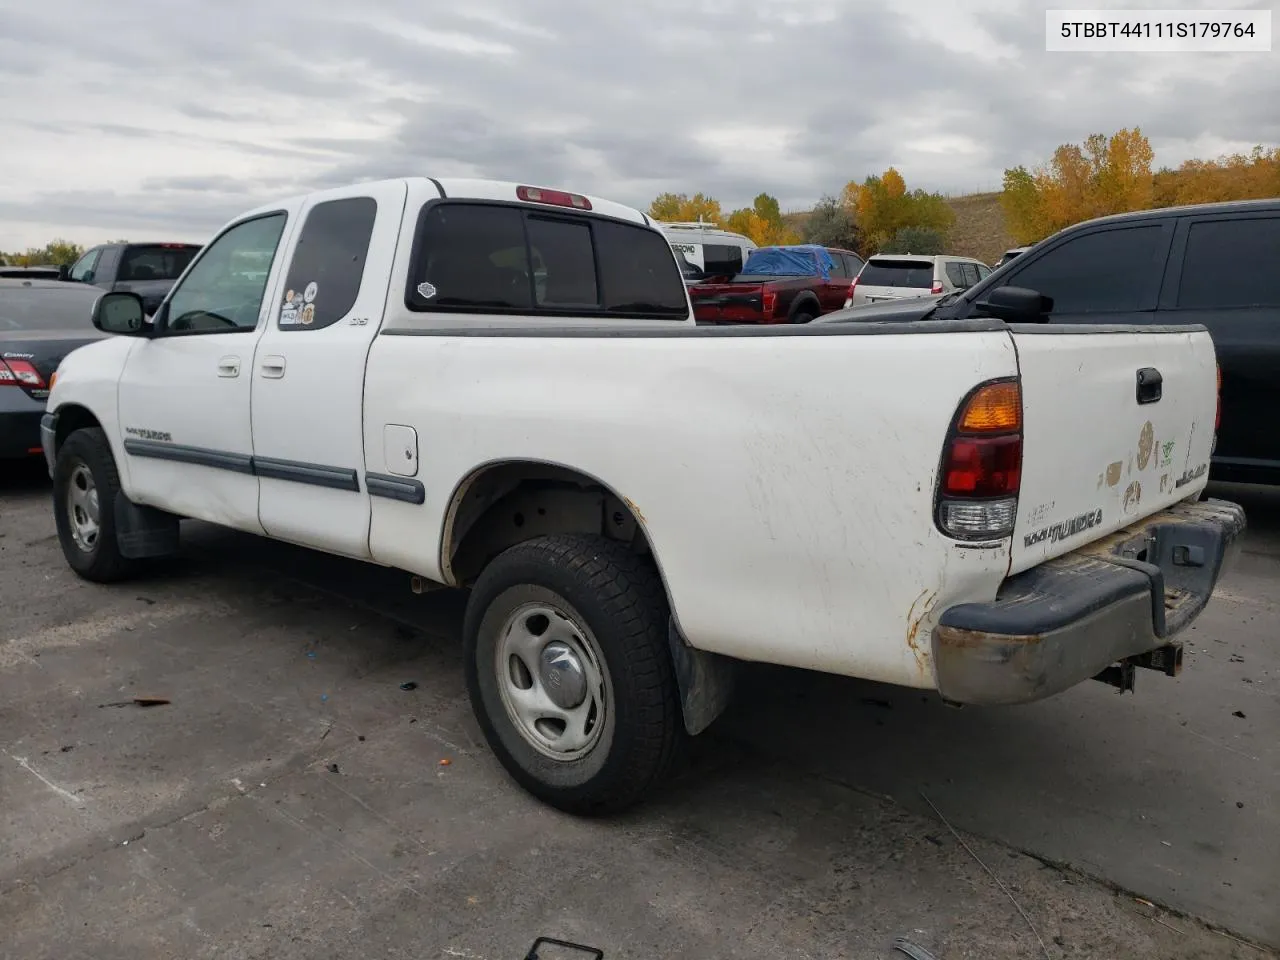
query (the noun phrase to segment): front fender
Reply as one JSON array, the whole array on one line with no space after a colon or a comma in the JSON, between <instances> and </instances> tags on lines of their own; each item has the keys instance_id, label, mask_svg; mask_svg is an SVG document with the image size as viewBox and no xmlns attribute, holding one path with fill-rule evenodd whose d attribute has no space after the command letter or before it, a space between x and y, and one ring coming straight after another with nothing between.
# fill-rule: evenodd
<instances>
[{"instance_id":1,"label":"front fender","mask_svg":"<svg viewBox=\"0 0 1280 960\"><path fill-rule=\"evenodd\" d=\"M104 430L115 458L122 488L127 496L132 497L133 489L123 448L118 419L118 384L130 353L137 345L136 339L121 337L110 337L78 348L66 356L58 367L55 380L46 404L46 420L53 433L45 450L46 460L56 456L57 445L67 434L69 428L97 425ZM45 440L44 425L42 421L42 447Z\"/></svg>"}]
</instances>

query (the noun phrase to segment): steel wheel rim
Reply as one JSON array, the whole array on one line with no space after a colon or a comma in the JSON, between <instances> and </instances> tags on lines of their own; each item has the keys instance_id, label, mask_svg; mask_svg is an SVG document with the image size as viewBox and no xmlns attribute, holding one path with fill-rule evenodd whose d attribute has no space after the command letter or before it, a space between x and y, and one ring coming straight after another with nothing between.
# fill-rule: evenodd
<instances>
[{"instance_id":1,"label":"steel wheel rim","mask_svg":"<svg viewBox=\"0 0 1280 960\"><path fill-rule=\"evenodd\" d=\"M81 551L89 553L95 549L101 532L100 499L93 475L88 465L81 461L76 463L67 480L66 501L67 515L73 540Z\"/></svg>"},{"instance_id":2,"label":"steel wheel rim","mask_svg":"<svg viewBox=\"0 0 1280 960\"><path fill-rule=\"evenodd\" d=\"M504 621L496 644L494 667L501 698L509 720L526 742L541 754L556 761L570 762L587 755L598 743L606 727L610 712L608 671L601 650L591 631L564 611L548 603L534 602L521 605ZM582 701L574 704L577 680L582 682Z\"/></svg>"}]
</instances>

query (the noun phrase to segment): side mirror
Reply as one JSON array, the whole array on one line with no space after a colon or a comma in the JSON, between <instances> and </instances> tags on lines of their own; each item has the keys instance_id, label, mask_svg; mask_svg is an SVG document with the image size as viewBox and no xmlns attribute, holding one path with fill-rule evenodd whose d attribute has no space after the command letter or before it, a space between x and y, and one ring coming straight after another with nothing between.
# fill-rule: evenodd
<instances>
[{"instance_id":1,"label":"side mirror","mask_svg":"<svg viewBox=\"0 0 1280 960\"><path fill-rule=\"evenodd\" d=\"M58 266L58 279L61 281L68 281L70 270L68 266L64 264Z\"/></svg>"},{"instance_id":2,"label":"side mirror","mask_svg":"<svg viewBox=\"0 0 1280 960\"><path fill-rule=\"evenodd\" d=\"M106 333L127 336L149 337L154 329L147 321L142 299L136 293L115 291L105 293L96 300L92 312L92 322L96 328Z\"/></svg>"},{"instance_id":3,"label":"side mirror","mask_svg":"<svg viewBox=\"0 0 1280 960\"><path fill-rule=\"evenodd\" d=\"M1038 323L1047 322L1053 307L1053 299L1031 289L1012 286L1001 286L991 291L985 300L978 301L975 306L989 316L1011 323Z\"/></svg>"}]
</instances>

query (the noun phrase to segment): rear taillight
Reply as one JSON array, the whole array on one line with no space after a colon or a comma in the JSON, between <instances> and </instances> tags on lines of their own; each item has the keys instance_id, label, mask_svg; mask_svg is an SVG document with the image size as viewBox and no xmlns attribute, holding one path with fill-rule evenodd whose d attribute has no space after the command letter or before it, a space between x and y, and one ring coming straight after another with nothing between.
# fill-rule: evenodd
<instances>
[{"instance_id":1,"label":"rear taillight","mask_svg":"<svg viewBox=\"0 0 1280 960\"><path fill-rule=\"evenodd\" d=\"M943 285L941 281L935 280L932 284L930 290L930 294L941 294L943 291Z\"/></svg>"},{"instance_id":2,"label":"rear taillight","mask_svg":"<svg viewBox=\"0 0 1280 960\"><path fill-rule=\"evenodd\" d=\"M29 361L9 358L0 360L0 386L20 386L32 389L46 389L46 384L42 375Z\"/></svg>"},{"instance_id":3,"label":"rear taillight","mask_svg":"<svg viewBox=\"0 0 1280 960\"><path fill-rule=\"evenodd\" d=\"M850 285L844 307L848 308L852 305L858 281L858 279L855 275Z\"/></svg>"},{"instance_id":4,"label":"rear taillight","mask_svg":"<svg viewBox=\"0 0 1280 960\"><path fill-rule=\"evenodd\" d=\"M551 190L520 185L517 189L517 198L523 201L569 207L582 210L592 210L592 205L586 197L561 191Z\"/></svg>"},{"instance_id":5,"label":"rear taillight","mask_svg":"<svg viewBox=\"0 0 1280 960\"><path fill-rule=\"evenodd\" d=\"M937 525L947 536L965 540L988 540L1010 536L1014 526L1020 482L1023 441L1020 384L1015 378L989 381L974 389L960 406L949 431L942 455L937 497Z\"/></svg>"},{"instance_id":6,"label":"rear taillight","mask_svg":"<svg viewBox=\"0 0 1280 960\"><path fill-rule=\"evenodd\" d=\"M772 318L776 306L777 300L777 296L776 292L764 291L762 294L762 312L765 318Z\"/></svg>"}]
</instances>

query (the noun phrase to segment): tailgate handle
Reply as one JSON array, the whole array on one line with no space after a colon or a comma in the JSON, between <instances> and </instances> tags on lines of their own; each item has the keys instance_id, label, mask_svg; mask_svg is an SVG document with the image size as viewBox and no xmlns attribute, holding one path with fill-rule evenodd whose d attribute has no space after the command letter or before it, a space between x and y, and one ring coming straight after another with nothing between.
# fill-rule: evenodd
<instances>
[{"instance_id":1,"label":"tailgate handle","mask_svg":"<svg viewBox=\"0 0 1280 960\"><path fill-rule=\"evenodd\" d=\"M1157 402L1161 399L1163 378L1158 369L1151 367L1138 369L1136 376L1136 394L1137 404L1142 405Z\"/></svg>"}]
</instances>

